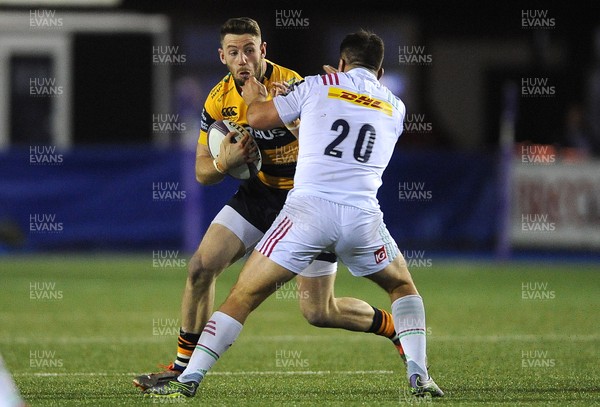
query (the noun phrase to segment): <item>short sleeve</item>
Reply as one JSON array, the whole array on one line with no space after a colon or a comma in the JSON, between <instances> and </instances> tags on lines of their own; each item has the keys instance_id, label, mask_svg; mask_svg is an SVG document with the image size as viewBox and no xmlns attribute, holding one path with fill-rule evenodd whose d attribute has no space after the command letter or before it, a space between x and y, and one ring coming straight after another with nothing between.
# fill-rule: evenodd
<instances>
[{"instance_id":1,"label":"short sleeve","mask_svg":"<svg viewBox=\"0 0 600 407\"><path fill-rule=\"evenodd\" d=\"M281 119L285 123L290 123L299 118L302 105L308 93L309 86L305 80L293 84L291 91L287 94L278 96L273 99L274 105Z\"/></svg>"}]
</instances>

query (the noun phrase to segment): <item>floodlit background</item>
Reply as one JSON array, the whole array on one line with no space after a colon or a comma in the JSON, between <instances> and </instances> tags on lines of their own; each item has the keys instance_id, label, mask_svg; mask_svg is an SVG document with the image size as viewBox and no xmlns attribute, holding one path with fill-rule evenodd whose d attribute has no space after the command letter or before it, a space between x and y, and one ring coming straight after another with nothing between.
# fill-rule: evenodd
<instances>
[{"instance_id":1,"label":"floodlit background","mask_svg":"<svg viewBox=\"0 0 600 407\"><path fill-rule=\"evenodd\" d=\"M384 1L355 3L338 1L0 0L0 322L0 350L6 369L0 363L0 405L12 379L29 405L135 405L144 403L131 384L132 375L155 370L156 363L173 360L179 325L181 295L188 261L213 217L236 190L238 182L230 177L216 186L202 187L194 178L194 159L202 107L210 89L227 73L218 58L219 28L228 17L249 16L260 22L268 58L305 76L323 73L322 64L337 65L339 43L346 34L365 27L382 36L386 45L383 82L407 104L404 129L378 195L387 226L398 243L426 303L429 355L437 382L449 394L448 403L476 403L587 405L598 401L598 281L600 274L600 6L592 1L530 2ZM310 327L297 311L298 287L291 281L267 302L203 388L202 399L211 405L326 405L333 401L346 405L395 405L413 400L396 379L404 374L394 354L373 336ZM377 306L390 307L385 294L359 279L352 279L341 265L335 294L360 297ZM217 304L227 295L241 264L219 278Z\"/></svg>"}]
</instances>

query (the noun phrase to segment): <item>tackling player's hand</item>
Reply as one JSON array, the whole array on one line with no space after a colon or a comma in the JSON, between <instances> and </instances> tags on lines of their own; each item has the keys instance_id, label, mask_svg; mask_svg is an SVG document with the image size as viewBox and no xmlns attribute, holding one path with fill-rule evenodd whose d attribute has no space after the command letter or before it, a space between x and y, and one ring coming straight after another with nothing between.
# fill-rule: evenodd
<instances>
[{"instance_id":1,"label":"tackling player's hand","mask_svg":"<svg viewBox=\"0 0 600 407\"><path fill-rule=\"evenodd\" d=\"M261 83L255 78L251 76L245 83L242 87L242 96L246 104L250 105L253 101L258 100L262 101L266 100L268 96L268 92L265 86Z\"/></svg>"},{"instance_id":2,"label":"tackling player's hand","mask_svg":"<svg viewBox=\"0 0 600 407\"><path fill-rule=\"evenodd\" d=\"M273 83L269 91L269 92L272 97L275 97L279 95L285 95L289 93L290 85L286 82L273 82Z\"/></svg>"},{"instance_id":3,"label":"tackling player's hand","mask_svg":"<svg viewBox=\"0 0 600 407\"><path fill-rule=\"evenodd\" d=\"M220 168L224 171L237 167L245 163L251 163L257 159L257 146L248 135L244 135L238 142L235 138L236 132L229 132L224 138L220 146L220 151L218 157L218 163Z\"/></svg>"},{"instance_id":4,"label":"tackling player's hand","mask_svg":"<svg viewBox=\"0 0 600 407\"><path fill-rule=\"evenodd\" d=\"M327 65L323 65L323 69L326 74L329 74L338 72L338 70L332 66L325 64Z\"/></svg>"}]
</instances>

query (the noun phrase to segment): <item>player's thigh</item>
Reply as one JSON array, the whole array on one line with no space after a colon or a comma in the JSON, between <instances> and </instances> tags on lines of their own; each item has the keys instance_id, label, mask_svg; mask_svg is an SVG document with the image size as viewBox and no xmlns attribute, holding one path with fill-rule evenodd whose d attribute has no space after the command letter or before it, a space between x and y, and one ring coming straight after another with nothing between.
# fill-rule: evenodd
<instances>
[{"instance_id":1,"label":"player's thigh","mask_svg":"<svg viewBox=\"0 0 600 407\"><path fill-rule=\"evenodd\" d=\"M209 271L217 274L243 256L246 250L244 243L240 240L238 236L225 226L217 223L212 223L206 232L198 248L192 257L193 269Z\"/></svg>"},{"instance_id":2,"label":"player's thigh","mask_svg":"<svg viewBox=\"0 0 600 407\"><path fill-rule=\"evenodd\" d=\"M414 294L418 294L417 290L402 254L400 252L394 259L381 270L364 276L377 284L389 293L394 293L398 296Z\"/></svg>"},{"instance_id":3,"label":"player's thigh","mask_svg":"<svg viewBox=\"0 0 600 407\"><path fill-rule=\"evenodd\" d=\"M319 309L325 309L333 297L334 285L336 274L325 275L318 277L308 277L300 275L297 276L298 288L298 295L300 307L303 312L307 312Z\"/></svg>"},{"instance_id":4,"label":"player's thigh","mask_svg":"<svg viewBox=\"0 0 600 407\"><path fill-rule=\"evenodd\" d=\"M242 304L249 309L253 309L273 293L284 283L292 279L296 275L284 267L276 263L256 250L254 250L244 265L237 281L231 291L226 303L235 303Z\"/></svg>"}]
</instances>

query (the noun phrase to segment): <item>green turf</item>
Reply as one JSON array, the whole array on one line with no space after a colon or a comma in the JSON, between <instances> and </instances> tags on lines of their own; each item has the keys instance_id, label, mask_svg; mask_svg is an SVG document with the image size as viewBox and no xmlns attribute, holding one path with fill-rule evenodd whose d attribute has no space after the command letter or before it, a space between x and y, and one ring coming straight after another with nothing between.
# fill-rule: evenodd
<instances>
[{"instance_id":1,"label":"green turf","mask_svg":"<svg viewBox=\"0 0 600 407\"><path fill-rule=\"evenodd\" d=\"M157 363L167 363L174 358L181 295L186 269L179 267L155 268L150 256L85 256L0 258L2 294L0 298L0 351L22 394L30 406L125 406L162 404L284 406L389 406L418 403L408 396L404 369L391 344L385 339L369 334L314 328L304 321L298 309L293 283L283 288L279 298L271 297L249 319L237 343L224 355L203 383L196 398L189 400L144 400L130 382L134 374L156 370ZM433 403L452 405L591 405L600 403L600 266L582 264L453 262L432 261L429 267L413 268L412 273L426 305L430 371L447 396ZM346 270L340 270L336 284L337 296L357 296L375 305L390 308L387 296L370 281L351 277ZM238 274L237 264L220 276L216 301L220 304Z\"/></svg>"}]
</instances>

